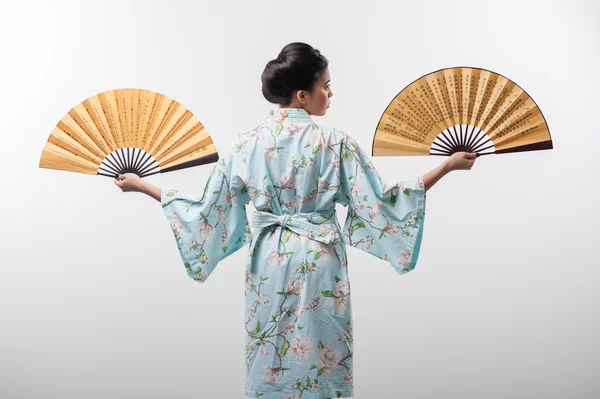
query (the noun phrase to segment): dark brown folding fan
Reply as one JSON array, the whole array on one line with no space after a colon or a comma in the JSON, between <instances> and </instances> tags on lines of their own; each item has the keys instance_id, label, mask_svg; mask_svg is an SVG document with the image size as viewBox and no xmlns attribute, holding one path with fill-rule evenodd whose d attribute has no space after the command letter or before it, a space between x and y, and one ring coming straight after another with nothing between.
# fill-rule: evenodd
<instances>
[{"instance_id":1,"label":"dark brown folding fan","mask_svg":"<svg viewBox=\"0 0 600 399\"><path fill-rule=\"evenodd\" d=\"M458 67L439 70L424 76L410 84L395 97L385 110L377 126L373 142L372 156L395 156L437 155L448 156L458 151L475 152L481 155L552 149L552 142L546 121L533 99L519 86L502 75L481 68Z\"/></svg>"},{"instance_id":2,"label":"dark brown folding fan","mask_svg":"<svg viewBox=\"0 0 600 399\"><path fill-rule=\"evenodd\" d=\"M219 157L212 139L200 121L188 110L179 103L166 96L151 91L138 89L118 89L101 93L87 99L70 110L58 123L50 135L41 155L39 167L112 177L125 173L131 172L143 177L204 164L216 162Z\"/></svg>"}]
</instances>

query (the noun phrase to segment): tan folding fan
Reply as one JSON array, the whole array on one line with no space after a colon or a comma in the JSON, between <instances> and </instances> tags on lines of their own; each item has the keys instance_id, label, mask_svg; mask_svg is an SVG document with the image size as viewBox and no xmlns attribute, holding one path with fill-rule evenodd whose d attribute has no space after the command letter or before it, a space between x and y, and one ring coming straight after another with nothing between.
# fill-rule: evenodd
<instances>
[{"instance_id":1,"label":"tan folding fan","mask_svg":"<svg viewBox=\"0 0 600 399\"><path fill-rule=\"evenodd\" d=\"M198 119L188 110L179 103L162 94L140 89L118 89L101 93L87 99L70 110L58 123L50 135L41 155L39 166L45 168L114 177L120 174L131 172L143 177L204 164L216 162L219 157L212 139Z\"/></svg>"},{"instance_id":2,"label":"tan folding fan","mask_svg":"<svg viewBox=\"0 0 600 399\"><path fill-rule=\"evenodd\" d=\"M402 156L435 155L448 156L458 151L474 152L481 155L552 149L552 142L547 124L540 110L530 96L519 86L505 77L485 69L466 67L458 67L439 70L424 76L410 84L395 97L385 110L377 126L373 142L372 156Z\"/></svg>"}]
</instances>

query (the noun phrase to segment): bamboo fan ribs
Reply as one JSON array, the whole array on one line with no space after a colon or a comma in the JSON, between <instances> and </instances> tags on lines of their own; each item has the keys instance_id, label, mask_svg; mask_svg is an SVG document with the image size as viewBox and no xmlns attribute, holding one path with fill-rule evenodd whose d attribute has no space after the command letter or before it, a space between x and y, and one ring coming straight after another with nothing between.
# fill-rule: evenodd
<instances>
[{"instance_id":1,"label":"bamboo fan ribs","mask_svg":"<svg viewBox=\"0 0 600 399\"><path fill-rule=\"evenodd\" d=\"M448 156L458 151L475 152L481 155L552 149L552 142L546 121L533 99L519 86L503 76L484 69L465 67L459 67L439 70L424 76L410 84L395 97L385 110L377 126L373 141L372 156L402 156L435 155Z\"/></svg>"},{"instance_id":2,"label":"bamboo fan ribs","mask_svg":"<svg viewBox=\"0 0 600 399\"><path fill-rule=\"evenodd\" d=\"M131 172L143 177L204 164L216 162L219 157L212 139L200 121L188 110L180 104L166 96L151 91L139 89L119 89L101 93L87 99L70 110L58 123L50 135L42 152L39 167L89 174L116 177L120 174Z\"/></svg>"}]
</instances>

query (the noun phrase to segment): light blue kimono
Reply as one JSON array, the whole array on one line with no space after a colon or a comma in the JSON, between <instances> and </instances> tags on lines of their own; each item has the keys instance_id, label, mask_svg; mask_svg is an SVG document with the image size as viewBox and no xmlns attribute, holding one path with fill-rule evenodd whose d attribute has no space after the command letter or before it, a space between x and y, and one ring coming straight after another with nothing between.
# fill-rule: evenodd
<instances>
[{"instance_id":1,"label":"light blue kimono","mask_svg":"<svg viewBox=\"0 0 600 399\"><path fill-rule=\"evenodd\" d=\"M184 196L176 190L163 189L161 200L164 212L169 221L188 275L203 284L221 260L248 244L248 256L245 266L246 396L267 399L316 399L353 396L352 321L351 295L345 245L351 245L389 262L400 275L415 268L422 239L426 199L422 177L389 186L383 182L370 160L354 139L342 131L315 124L304 109L278 109L270 112L265 121L254 129L238 135L213 168L201 197ZM348 214L341 229L335 210L336 202L348 207ZM250 224L247 218L246 207L251 201L255 208Z\"/></svg>"}]
</instances>

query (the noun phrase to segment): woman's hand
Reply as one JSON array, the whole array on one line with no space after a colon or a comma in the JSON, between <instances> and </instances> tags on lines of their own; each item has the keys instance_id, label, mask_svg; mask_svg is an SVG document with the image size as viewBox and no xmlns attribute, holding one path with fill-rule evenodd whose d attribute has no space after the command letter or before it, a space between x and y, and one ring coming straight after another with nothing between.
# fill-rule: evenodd
<instances>
[{"instance_id":1,"label":"woman's hand","mask_svg":"<svg viewBox=\"0 0 600 399\"><path fill-rule=\"evenodd\" d=\"M120 174L116 179L115 177L114 183L124 192L144 192L144 186L145 182L136 174L132 173L126 173L124 174Z\"/></svg>"},{"instance_id":2,"label":"woman's hand","mask_svg":"<svg viewBox=\"0 0 600 399\"><path fill-rule=\"evenodd\" d=\"M456 170L470 170L475 162L477 157L477 153L461 152L457 152L452 154L446 162L449 170L451 171Z\"/></svg>"},{"instance_id":3,"label":"woman's hand","mask_svg":"<svg viewBox=\"0 0 600 399\"><path fill-rule=\"evenodd\" d=\"M434 185L444 176L451 171L456 170L470 170L475 162L477 155L476 153L461 152L457 152L453 154L446 160L437 167L423 176L423 180L426 192L428 190Z\"/></svg>"}]
</instances>

